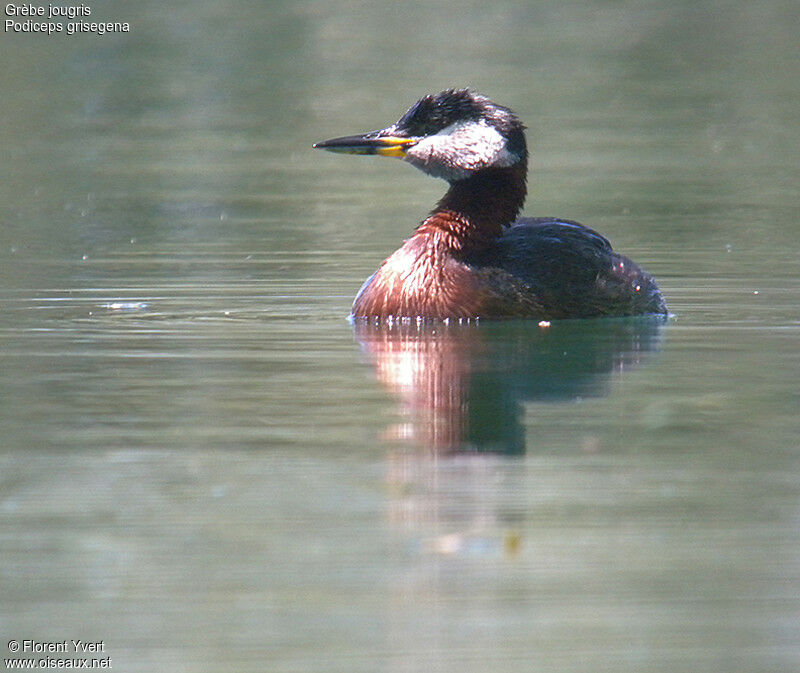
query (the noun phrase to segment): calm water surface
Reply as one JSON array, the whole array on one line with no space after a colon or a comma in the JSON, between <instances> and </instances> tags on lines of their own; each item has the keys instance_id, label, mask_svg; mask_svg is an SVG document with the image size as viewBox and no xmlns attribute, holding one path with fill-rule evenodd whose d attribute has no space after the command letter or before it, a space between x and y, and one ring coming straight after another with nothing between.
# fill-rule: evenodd
<instances>
[{"instance_id":1,"label":"calm water surface","mask_svg":"<svg viewBox=\"0 0 800 673\"><path fill-rule=\"evenodd\" d=\"M130 21L131 34L64 38L5 34L0 41L0 147L0 498L0 649L12 638L103 640L115 669L126 671L441 671L785 672L800 670L800 204L797 6L791 2L661 3L638 1L571 7L561 3L469 2L457 13L446 3L411 2L391 7L362 2L92 4L92 20ZM533 158L527 214L568 216L594 226L657 277L674 315L666 322L645 319L381 329L350 325L345 318L358 286L431 208L445 187L398 161L314 153L315 140L382 127L423 93L469 84L516 110L527 124Z\"/></svg>"}]
</instances>

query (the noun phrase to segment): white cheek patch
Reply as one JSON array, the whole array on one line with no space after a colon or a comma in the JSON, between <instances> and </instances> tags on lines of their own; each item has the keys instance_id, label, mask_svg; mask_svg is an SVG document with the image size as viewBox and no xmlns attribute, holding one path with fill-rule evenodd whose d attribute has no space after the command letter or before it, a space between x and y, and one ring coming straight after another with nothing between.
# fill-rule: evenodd
<instances>
[{"instance_id":1,"label":"white cheek patch","mask_svg":"<svg viewBox=\"0 0 800 673\"><path fill-rule=\"evenodd\" d=\"M424 138L406 152L406 160L429 174L449 180L464 179L477 170L489 167L508 167L518 162L521 157L508 151L505 138L493 127L482 121L476 122L471 121L452 124L436 134Z\"/></svg>"}]
</instances>

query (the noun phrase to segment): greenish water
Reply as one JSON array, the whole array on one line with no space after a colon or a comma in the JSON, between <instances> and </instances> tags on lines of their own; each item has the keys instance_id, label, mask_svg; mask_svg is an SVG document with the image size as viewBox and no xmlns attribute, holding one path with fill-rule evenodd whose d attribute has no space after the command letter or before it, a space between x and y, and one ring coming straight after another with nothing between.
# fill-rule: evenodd
<instances>
[{"instance_id":1,"label":"greenish water","mask_svg":"<svg viewBox=\"0 0 800 673\"><path fill-rule=\"evenodd\" d=\"M797 3L636 2L585 3L445 2L96 3L91 20L131 22L130 34L59 36L1 34L0 46L0 406L0 648L7 657L7 640L103 640L114 669L125 671L443 671L785 672L800 670L800 201ZM527 214L569 217L593 226L657 277L674 316L667 322L629 320L382 330L353 328L345 319L359 285L426 214L445 187L400 162L313 152L314 141L384 126L423 93L469 84L520 113L533 153Z\"/></svg>"}]
</instances>

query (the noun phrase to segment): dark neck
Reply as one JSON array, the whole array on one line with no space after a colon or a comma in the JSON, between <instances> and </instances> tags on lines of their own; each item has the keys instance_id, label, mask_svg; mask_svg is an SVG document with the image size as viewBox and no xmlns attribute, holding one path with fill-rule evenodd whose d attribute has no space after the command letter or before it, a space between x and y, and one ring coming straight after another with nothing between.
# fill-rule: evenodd
<instances>
[{"instance_id":1,"label":"dark neck","mask_svg":"<svg viewBox=\"0 0 800 673\"><path fill-rule=\"evenodd\" d=\"M525 159L510 167L483 170L472 177L452 183L448 191L431 214L416 230L415 236L435 236L437 241L454 252L464 254L478 251L490 245L492 241L501 235L503 228L515 220L526 198L527 159Z\"/></svg>"}]
</instances>

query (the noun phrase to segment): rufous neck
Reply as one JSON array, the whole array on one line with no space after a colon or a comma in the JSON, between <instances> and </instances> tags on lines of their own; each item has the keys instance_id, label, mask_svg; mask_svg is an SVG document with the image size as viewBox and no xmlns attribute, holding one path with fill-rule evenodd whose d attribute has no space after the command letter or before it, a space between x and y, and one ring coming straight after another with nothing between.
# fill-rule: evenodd
<instances>
[{"instance_id":1,"label":"rufous neck","mask_svg":"<svg viewBox=\"0 0 800 673\"><path fill-rule=\"evenodd\" d=\"M416 235L437 235L439 240L455 251L472 252L487 246L502 233L503 228L515 220L524 202L526 194L527 161L523 160L510 167L483 170L469 178L451 183L450 188L427 219L417 228Z\"/></svg>"}]
</instances>

